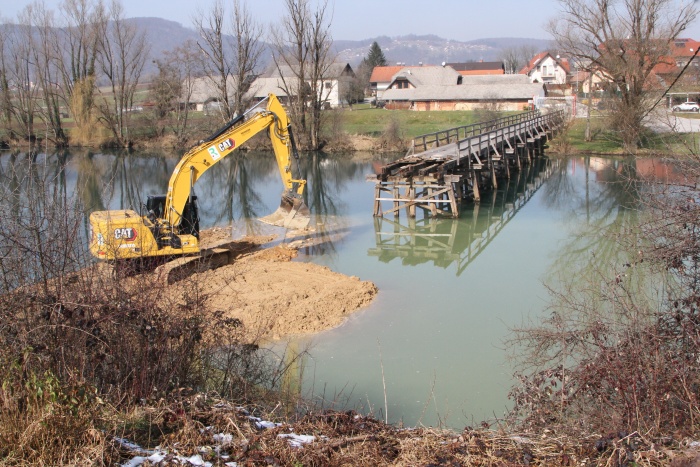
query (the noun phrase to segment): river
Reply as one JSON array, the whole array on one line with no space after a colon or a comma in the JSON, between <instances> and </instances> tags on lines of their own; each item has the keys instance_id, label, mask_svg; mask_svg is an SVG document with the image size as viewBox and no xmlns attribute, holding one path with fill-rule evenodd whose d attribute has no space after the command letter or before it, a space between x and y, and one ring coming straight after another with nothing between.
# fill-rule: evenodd
<instances>
[{"instance_id":1,"label":"river","mask_svg":"<svg viewBox=\"0 0 700 467\"><path fill-rule=\"evenodd\" d=\"M636 223L638 203L620 181L640 170L635 160L580 157L540 161L499 186L499 192L485 193L478 205L463 204L459 219L409 221L403 212L399 218L375 219L372 215L374 186L365 179L382 159L319 155L302 157L301 173L309 181L305 197L313 215L312 225L324 242L301 251L297 260L323 264L338 272L374 282L380 290L375 301L338 328L291 343L294 349L309 349L303 368L303 393L336 408L355 408L408 426L425 425L459 428L502 416L509 406L508 393L513 381L513 369L504 343L511 328L539 318L550 302L546 285L555 285L561 277L580 273L578 266L587 262L593 251L609 250L614 233ZM91 210L140 207L147 195L163 193L178 156L146 153L129 154L75 151L58 155L37 155L37 165ZM227 158L200 179L196 188L203 227L233 225L233 235L268 233L272 228L254 220L277 209L281 188L273 154L249 153ZM12 168L27 155L4 153L0 155L0 178L10 179Z\"/></svg>"}]
</instances>

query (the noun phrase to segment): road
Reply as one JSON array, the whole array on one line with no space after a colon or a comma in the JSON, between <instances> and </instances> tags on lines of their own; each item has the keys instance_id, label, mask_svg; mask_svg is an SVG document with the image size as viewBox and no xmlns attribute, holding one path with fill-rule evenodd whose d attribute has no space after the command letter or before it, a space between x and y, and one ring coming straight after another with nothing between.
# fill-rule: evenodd
<instances>
[{"instance_id":1,"label":"road","mask_svg":"<svg viewBox=\"0 0 700 467\"><path fill-rule=\"evenodd\" d=\"M683 113L670 113L665 110L661 110L650 114L645 120L645 125L649 128L658 133L671 132L700 132L700 119L694 118L686 118ZM691 115L698 115L696 114L688 113Z\"/></svg>"}]
</instances>

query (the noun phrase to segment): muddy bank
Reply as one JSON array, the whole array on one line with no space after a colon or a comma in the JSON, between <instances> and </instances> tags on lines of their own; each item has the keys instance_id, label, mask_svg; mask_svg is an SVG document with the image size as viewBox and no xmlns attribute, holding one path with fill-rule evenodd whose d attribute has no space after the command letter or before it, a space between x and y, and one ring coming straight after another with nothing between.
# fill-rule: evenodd
<instances>
[{"instance_id":1,"label":"muddy bank","mask_svg":"<svg viewBox=\"0 0 700 467\"><path fill-rule=\"evenodd\" d=\"M368 305L376 295L377 289L373 283L337 273L323 266L292 261L297 255L296 248L281 244L274 244L275 236L259 236L236 239L233 248L239 247L240 253L232 263L213 270L192 274L189 279L180 281L170 285L180 294L185 294L195 283L207 297L206 306L212 311L222 311L229 317L239 319L254 336L265 339L278 339L286 337L316 333L339 326L353 313ZM212 229L202 233L202 247L228 239L228 229ZM293 242L297 248L304 243Z\"/></svg>"}]
</instances>

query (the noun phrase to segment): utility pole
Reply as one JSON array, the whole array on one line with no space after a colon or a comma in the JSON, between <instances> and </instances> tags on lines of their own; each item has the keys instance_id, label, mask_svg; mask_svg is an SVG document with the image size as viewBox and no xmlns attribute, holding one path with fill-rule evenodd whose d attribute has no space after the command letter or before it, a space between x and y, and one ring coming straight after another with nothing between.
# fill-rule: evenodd
<instances>
[{"instance_id":1,"label":"utility pole","mask_svg":"<svg viewBox=\"0 0 700 467\"><path fill-rule=\"evenodd\" d=\"M592 69L589 69L588 84L588 97L587 116L585 134L585 141L588 142L592 141L591 134L590 121L592 101Z\"/></svg>"}]
</instances>

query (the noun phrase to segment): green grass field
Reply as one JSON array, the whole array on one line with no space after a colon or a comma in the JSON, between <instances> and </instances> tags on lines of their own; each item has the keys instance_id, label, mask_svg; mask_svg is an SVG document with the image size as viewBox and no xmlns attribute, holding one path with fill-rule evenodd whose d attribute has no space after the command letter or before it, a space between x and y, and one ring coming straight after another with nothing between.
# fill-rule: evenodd
<instances>
[{"instance_id":1,"label":"green grass field","mask_svg":"<svg viewBox=\"0 0 700 467\"><path fill-rule=\"evenodd\" d=\"M353 110L340 110L342 121L342 129L349 134L362 134L372 136L379 136L384 132L391 121L396 120L404 138L409 139L425 134L474 123L494 118L493 114L488 114L484 112L464 111L437 111L419 112L407 110L390 110L371 108L364 106L353 106Z\"/></svg>"},{"instance_id":2,"label":"green grass field","mask_svg":"<svg viewBox=\"0 0 700 467\"><path fill-rule=\"evenodd\" d=\"M565 139L571 148L577 152L583 152L605 154L624 154L624 150L621 138L609 128L604 118L591 119L592 141L585 141L586 119L578 119L574 121L566 135L560 137ZM646 130L640 137L640 152L658 154L688 154L692 151L697 153L699 141L697 135L690 133L656 133Z\"/></svg>"}]
</instances>

